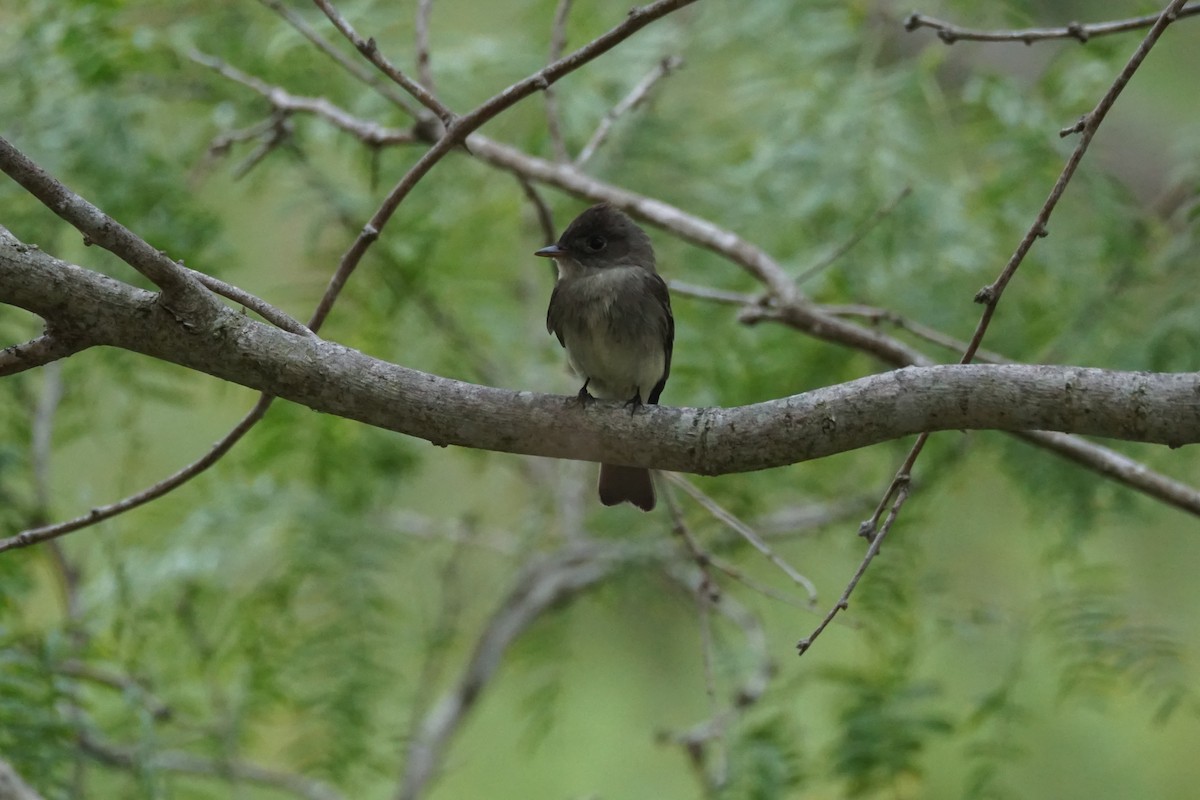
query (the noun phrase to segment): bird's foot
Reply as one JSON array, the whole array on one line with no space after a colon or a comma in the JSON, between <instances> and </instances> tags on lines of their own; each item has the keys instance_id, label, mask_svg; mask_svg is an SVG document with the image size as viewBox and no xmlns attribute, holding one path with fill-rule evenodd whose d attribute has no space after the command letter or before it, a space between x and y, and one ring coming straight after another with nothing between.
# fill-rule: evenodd
<instances>
[{"instance_id":1,"label":"bird's foot","mask_svg":"<svg viewBox=\"0 0 1200 800\"><path fill-rule=\"evenodd\" d=\"M589 381L585 381L585 383L578 392L575 399L576 404L581 407L585 407L595 399L588 391L587 388Z\"/></svg>"},{"instance_id":2,"label":"bird's foot","mask_svg":"<svg viewBox=\"0 0 1200 800\"><path fill-rule=\"evenodd\" d=\"M640 396L640 390L624 404L624 407L630 410L631 416L644 406Z\"/></svg>"}]
</instances>

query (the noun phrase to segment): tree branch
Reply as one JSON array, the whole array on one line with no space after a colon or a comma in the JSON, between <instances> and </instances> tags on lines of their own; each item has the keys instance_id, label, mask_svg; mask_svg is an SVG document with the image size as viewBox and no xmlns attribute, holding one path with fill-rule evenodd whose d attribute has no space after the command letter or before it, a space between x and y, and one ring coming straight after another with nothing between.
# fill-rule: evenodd
<instances>
[{"instance_id":1,"label":"tree branch","mask_svg":"<svg viewBox=\"0 0 1200 800\"><path fill-rule=\"evenodd\" d=\"M161 497L205 471L219 460L264 416L274 398L264 394L242 419L201 457L172 474L139 492L107 505L94 507L85 514L62 522L25 530L15 536L0 541L0 551L47 541L100 522L131 510Z\"/></svg>"},{"instance_id":2,"label":"tree branch","mask_svg":"<svg viewBox=\"0 0 1200 800\"><path fill-rule=\"evenodd\" d=\"M424 176L451 151L464 143L472 132L516 103L537 91L545 89L556 81L613 48L646 26L695 0L658 0L650 5L630 10L624 21L577 50L503 90L465 115L444 120L446 128L443 134L400 179L339 261L338 267L308 324L315 331L319 329L347 281L368 249L378 237L401 203ZM364 53L378 55L372 39ZM333 10L326 0L314 0L323 8ZM442 105L430 97L433 103Z\"/></svg>"},{"instance_id":3,"label":"tree branch","mask_svg":"<svg viewBox=\"0 0 1200 800\"><path fill-rule=\"evenodd\" d=\"M963 40L999 42L1022 42L1027 45L1040 41L1059 39L1073 39L1084 44L1093 37L1120 33L1150 26L1161 17L1159 13L1121 20L1088 24L1073 22L1063 27L1051 28L1033 28L1014 30L988 30L965 28L919 13L911 13L904 21L905 30L911 32L921 28L930 28L936 31L939 38L948 45ZM1177 10L1176 18L1182 18L1200 13L1200 3L1192 3Z\"/></svg>"},{"instance_id":4,"label":"tree branch","mask_svg":"<svg viewBox=\"0 0 1200 800\"><path fill-rule=\"evenodd\" d=\"M546 116L547 131L557 160L566 163L570 158L562 131L555 87L547 87L544 91L544 108ZM552 63L561 57L566 45L566 24L573 0L559 0L554 13L548 61Z\"/></svg>"},{"instance_id":5,"label":"tree branch","mask_svg":"<svg viewBox=\"0 0 1200 800\"><path fill-rule=\"evenodd\" d=\"M26 784L20 776L7 761L0 759L0 800L42 800L42 796Z\"/></svg>"},{"instance_id":6,"label":"tree branch","mask_svg":"<svg viewBox=\"0 0 1200 800\"><path fill-rule=\"evenodd\" d=\"M431 95L436 96L434 81L431 66L429 39L429 23L432 12L433 0L419 0L415 21L416 62L418 78Z\"/></svg>"},{"instance_id":7,"label":"tree branch","mask_svg":"<svg viewBox=\"0 0 1200 800\"><path fill-rule=\"evenodd\" d=\"M375 38L363 38L328 0L314 0L315 4L322 10L330 21L356 49L384 74L401 87L420 103L435 114L442 122L448 128L454 120L454 114L433 95L428 89L412 79L392 64L379 50Z\"/></svg>"},{"instance_id":8,"label":"tree branch","mask_svg":"<svg viewBox=\"0 0 1200 800\"><path fill-rule=\"evenodd\" d=\"M492 616L477 641L471 657L456 684L426 715L411 743L402 781L396 795L397 800L414 800L435 775L449 741L497 670L508 647L520 634L550 609L575 596L606 577L615 566L634 555L625 544L586 542L567 545L555 553L536 560L518 575L510 593Z\"/></svg>"},{"instance_id":9,"label":"tree branch","mask_svg":"<svg viewBox=\"0 0 1200 800\"><path fill-rule=\"evenodd\" d=\"M86 735L80 739L81 749L89 756L99 762L115 768L141 771L148 769L254 784L288 792L306 800L341 800L342 795L325 783L296 774L272 769L249 762L233 759L204 759L185 752L171 751L143 754L135 750L102 743Z\"/></svg>"},{"instance_id":10,"label":"tree branch","mask_svg":"<svg viewBox=\"0 0 1200 800\"><path fill-rule=\"evenodd\" d=\"M923 431L986 428L1014 431L1055 430L1179 446L1200 440L1200 405L1195 374L1126 373L1070 367L1001 365L947 366L903 369L752 406L704 409L655 407L631 416L617 403L598 402L581 411L562 397L481 387L395 366L331 342L290 334L223 307L212 327L195 335L181 329L153 301L153 295L33 250L20 252L0 241L0 300L37 313L93 344L107 344L184 366L319 410L446 445L649 467L711 475L770 468L820 457ZM29 544L28 540L3 542L0 549Z\"/></svg>"},{"instance_id":11,"label":"tree branch","mask_svg":"<svg viewBox=\"0 0 1200 800\"><path fill-rule=\"evenodd\" d=\"M582 167L606 141L613 126L620 117L638 108L646 99L656 84L681 66L684 62L680 56L666 56L632 88L628 94L604 115L593 134L575 159L575 166Z\"/></svg>"},{"instance_id":12,"label":"tree branch","mask_svg":"<svg viewBox=\"0 0 1200 800\"><path fill-rule=\"evenodd\" d=\"M1044 203L1012 256L996 280L978 293L974 300L985 305L984 311L960 360L960 364L971 364L988 329L1005 288L1013 277L1036 240L1047 235L1046 226L1053 211L1074 174L1099 126L1123 89L1168 25L1173 22L1184 0L1172 0L1159 16L1130 59L1093 110L1070 129L1065 129L1060 133L1081 132L1080 140L1068 159ZM901 509L910 495L912 470L930 436L930 431L924 431L917 438L884 494L871 518L861 524L859 532L871 542L856 572L839 600L816 629L798 645L800 654L806 652L835 616L846 607L850 595L879 550L881 541L891 529ZM880 518L891 503L886 520L880 525Z\"/></svg>"},{"instance_id":13,"label":"tree branch","mask_svg":"<svg viewBox=\"0 0 1200 800\"><path fill-rule=\"evenodd\" d=\"M638 218L723 257L748 272L767 287L766 294L749 299L739 319L746 323L768 320L784 323L810 336L865 352L892 366L925 365L933 363L919 351L876 330L843 320L840 310L814 305L797 289L789 276L768 254L729 231L665 203L641 196L598 180L565 163L546 161L475 133L466 138L469 151L480 160L513 173L520 181L537 181L591 202L611 202ZM1136 469L1112 469L1113 463L1124 463L1129 460L1106 447L1057 434L1030 432L1021 435L1030 442L1151 496L1200 515L1200 491L1140 466ZM391 101L405 108L404 99L391 86L346 57L298 17L270 0L259 0L280 12L297 30L358 79L370 85ZM732 295L721 296L722 301L738 302ZM921 334L912 323L901 326Z\"/></svg>"},{"instance_id":14,"label":"tree branch","mask_svg":"<svg viewBox=\"0 0 1200 800\"><path fill-rule=\"evenodd\" d=\"M372 88L419 123L429 117L426 113L413 106L405 95L377 73L370 70L337 48L319 32L305 21L301 15L291 9L279 0L259 0L260 3L278 14L314 45L357 79Z\"/></svg>"},{"instance_id":15,"label":"tree branch","mask_svg":"<svg viewBox=\"0 0 1200 800\"><path fill-rule=\"evenodd\" d=\"M51 363L85 349L86 345L80 342L67 341L49 332L29 341L0 349L0 377L11 375Z\"/></svg>"},{"instance_id":16,"label":"tree branch","mask_svg":"<svg viewBox=\"0 0 1200 800\"><path fill-rule=\"evenodd\" d=\"M150 280L163 291L162 303L183 323L198 326L205 323L219 304L196 282L184 268L86 200L68 189L5 139L0 136L0 169L52 211L82 233L86 244L97 244L113 253Z\"/></svg>"}]
</instances>

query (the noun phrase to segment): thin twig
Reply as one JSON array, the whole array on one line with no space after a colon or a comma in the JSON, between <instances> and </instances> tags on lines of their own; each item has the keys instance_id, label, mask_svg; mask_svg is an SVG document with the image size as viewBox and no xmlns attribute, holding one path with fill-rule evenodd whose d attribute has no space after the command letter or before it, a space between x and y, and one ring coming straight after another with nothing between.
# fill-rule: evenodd
<instances>
[{"instance_id":1,"label":"thin twig","mask_svg":"<svg viewBox=\"0 0 1200 800\"><path fill-rule=\"evenodd\" d=\"M429 36L429 25L434 0L419 0L415 20L416 67L418 79L431 96L437 96L431 67Z\"/></svg>"},{"instance_id":2,"label":"thin twig","mask_svg":"<svg viewBox=\"0 0 1200 800\"><path fill-rule=\"evenodd\" d=\"M263 140L270 141L280 141L289 134L278 129L287 125L287 120L278 114L273 114L268 117L245 128L230 130L215 136L211 141L203 161L195 168L195 174L203 174L216 161L225 157L232 151L234 145L242 142ZM246 173L240 169L234 173L236 179Z\"/></svg>"},{"instance_id":3,"label":"thin twig","mask_svg":"<svg viewBox=\"0 0 1200 800\"><path fill-rule=\"evenodd\" d=\"M0 552L50 540L121 514L167 494L201 473L225 455L262 417L274 399L264 394L247 415L228 433L213 445L204 456L144 490L112 504L93 508L87 514L56 524L27 529L9 538L0 540Z\"/></svg>"},{"instance_id":4,"label":"thin twig","mask_svg":"<svg viewBox=\"0 0 1200 800\"><path fill-rule=\"evenodd\" d=\"M836 603L831 607L820 623L810 635L797 643L798 655L803 655L812 645L816 639L834 620L838 613L848 608L850 597L854 590L879 551L885 538L890 531L901 508L909 496L908 481L904 480L895 494L892 508L887 518L870 541L867 551L851 579Z\"/></svg>"},{"instance_id":5,"label":"thin twig","mask_svg":"<svg viewBox=\"0 0 1200 800\"><path fill-rule=\"evenodd\" d=\"M255 149L233 168L232 173L234 180L239 180L247 175L271 154L285 146L291 139L293 131L290 117L282 113L275 113L267 120L271 123L259 141Z\"/></svg>"},{"instance_id":6,"label":"thin twig","mask_svg":"<svg viewBox=\"0 0 1200 800\"><path fill-rule=\"evenodd\" d=\"M445 133L405 174L391 191L355 240L343 255L316 310L309 321L309 327L318 330L353 272L401 203L421 179L446 155L464 142L470 133L511 106L539 90L543 90L561 78L611 49L647 25L696 0L658 0L652 4L631 10L622 22L577 50L502 91L461 117L447 117ZM323 7L328 7L327 0L314 0ZM366 52L378 54L373 45Z\"/></svg>"},{"instance_id":7,"label":"thin twig","mask_svg":"<svg viewBox=\"0 0 1200 800\"><path fill-rule=\"evenodd\" d=\"M189 269L187 270L203 285L210 290L251 310L267 321L283 330L302 336L315 337L315 333L282 310L238 287L232 285L205 273Z\"/></svg>"},{"instance_id":8,"label":"thin twig","mask_svg":"<svg viewBox=\"0 0 1200 800\"><path fill-rule=\"evenodd\" d=\"M474 157L530 181L546 184L590 202L611 202L643 220L730 261L764 284L769 292L764 296L734 295L673 282L679 293L731 303L752 302L743 313L744 322L767 320L783 323L815 338L865 352L894 367L934 363L918 351L889 336L839 318L840 313L829 313L796 291L786 271L765 252L731 232L660 201L604 183L566 164L541 159L473 132L467 139L469 150ZM1200 513L1200 491L1130 461L1111 449L1067 435L1048 432L1025 432L1019 437L1142 493L1194 514ZM402 105L403 97L390 85L345 56L298 18L284 14L285 18L341 66L393 102ZM259 0L274 8L273 0ZM918 329L905 325L917 335L922 335Z\"/></svg>"},{"instance_id":9,"label":"thin twig","mask_svg":"<svg viewBox=\"0 0 1200 800\"><path fill-rule=\"evenodd\" d=\"M561 162L568 162L570 158L562 130L556 90L552 87L547 87L544 92L544 107L546 115L547 130L556 159ZM561 57L566 45L566 24L572 4L572 0L559 0L554 14L549 52L548 63L552 63Z\"/></svg>"},{"instance_id":10,"label":"thin twig","mask_svg":"<svg viewBox=\"0 0 1200 800\"><path fill-rule=\"evenodd\" d=\"M548 206L533 183L519 173L514 174L523 192L534 208L542 236L542 241L547 245L553 243L557 236L551 213ZM556 275L556 271L551 264L552 273Z\"/></svg>"},{"instance_id":11,"label":"thin twig","mask_svg":"<svg viewBox=\"0 0 1200 800\"><path fill-rule=\"evenodd\" d=\"M662 472L666 479L680 488L715 518L740 535L795 583L805 589L810 600L815 600L817 592L813 582L799 573L771 549L769 545L748 525L723 507L681 475L670 472Z\"/></svg>"},{"instance_id":12,"label":"thin twig","mask_svg":"<svg viewBox=\"0 0 1200 800\"><path fill-rule=\"evenodd\" d=\"M754 295L711 288L672 279L667 282L673 296L681 296L727 304L742 306L756 306L766 299L761 295Z\"/></svg>"},{"instance_id":13,"label":"thin twig","mask_svg":"<svg viewBox=\"0 0 1200 800\"><path fill-rule=\"evenodd\" d=\"M910 319L892 310L866 305L850 304L848 305L823 305L821 310L838 317L861 317L876 323L886 323L898 329L906 331L919 339L957 354L964 352L967 346L967 342ZM994 351L982 349L976 351L975 361L999 364L1011 364L1016 362Z\"/></svg>"},{"instance_id":14,"label":"thin twig","mask_svg":"<svg viewBox=\"0 0 1200 800\"><path fill-rule=\"evenodd\" d=\"M1038 41L1061 39L1073 39L1084 44L1094 37L1120 33L1147 27L1155 23L1161 17L1159 13L1121 20L1088 24L1073 22L1065 26L1054 28L1033 28L1013 30L989 30L965 28L919 13L912 13L904 20L904 29L911 32L919 28L933 28L941 40L949 45L961 40L998 42L1021 42L1028 45ZM1177 19L1200 13L1200 3L1193 3L1180 8L1175 15Z\"/></svg>"},{"instance_id":15,"label":"thin twig","mask_svg":"<svg viewBox=\"0 0 1200 800\"><path fill-rule=\"evenodd\" d=\"M97 244L120 258L151 281L163 291L162 302L177 318L197 327L214 311L213 301L181 266L85 199L67 188L4 138L0 136L0 169L48 208L83 234L85 244Z\"/></svg>"},{"instance_id":16,"label":"thin twig","mask_svg":"<svg viewBox=\"0 0 1200 800\"><path fill-rule=\"evenodd\" d=\"M145 754L134 748L125 748L103 743L85 733L78 740L81 751L97 761L115 768L138 771L155 770L253 784L287 792L309 800L342 800L343 796L328 784L293 773L289 773L234 759L207 759L177 751L164 751Z\"/></svg>"},{"instance_id":17,"label":"thin twig","mask_svg":"<svg viewBox=\"0 0 1200 800\"><path fill-rule=\"evenodd\" d=\"M1080 140L1068 159L1046 200L1012 256L996 280L977 294L975 300L985 305L985 310L960 360L960 364L968 364L974 359L1004 291L1036 240L1047 235L1047 225L1052 213L1079 165L1096 131L1111 107L1168 25L1174 20L1185 0L1172 0L1159 16L1139 46L1094 109L1082 118L1076 126L1060 133L1065 136L1072 131L1081 133ZM880 501L873 516L861 525L859 533L867 538L871 543L857 571L838 602L829 612L825 619L799 646L800 655L805 652L837 613L846 607L850 594L878 551L879 544L889 530L909 494L913 468L930 436L927 431L919 435ZM878 523L882 514L890 502L892 507L882 528Z\"/></svg>"},{"instance_id":18,"label":"thin twig","mask_svg":"<svg viewBox=\"0 0 1200 800\"><path fill-rule=\"evenodd\" d=\"M419 121L427 118L427 113L412 105L407 96L397 89L377 73L363 66L360 62L349 57L309 24L296 12L279 0L259 0L263 5L277 13L302 35L354 77L372 88L415 120Z\"/></svg>"},{"instance_id":19,"label":"thin twig","mask_svg":"<svg viewBox=\"0 0 1200 800\"><path fill-rule=\"evenodd\" d=\"M742 571L702 546L691 531L676 500L671 486L664 494L672 521L672 531L680 537L691 559L708 578L705 589L709 592L711 602L718 602L723 594L709 568L714 568L754 592L787 605L811 611L815 606L815 600L801 601L778 591L749 577ZM734 538L740 537L735 531Z\"/></svg>"},{"instance_id":20,"label":"thin twig","mask_svg":"<svg viewBox=\"0 0 1200 800\"><path fill-rule=\"evenodd\" d=\"M743 634L743 644L741 651L751 659L751 665L735 688L727 708L719 710L710 718L684 731L673 733L662 732L656 737L661 741L671 741L683 747L695 769L711 789L725 785L727 762L724 740L729 727L750 707L760 701L768 689L777 669L771 657L766 633L761 621L755 614L731 596L723 595L719 601L712 604L712 608L731 623ZM678 566L668 571L676 581L694 593L703 576L694 572L689 575ZM714 740L722 746L716 767L710 767L706 747Z\"/></svg>"},{"instance_id":21,"label":"thin twig","mask_svg":"<svg viewBox=\"0 0 1200 800\"><path fill-rule=\"evenodd\" d=\"M837 247L829 254L799 274L795 281L799 284L805 282L810 278L831 266L865 238L877 225L893 213L900 203L912 193L911 187L906 186L890 201L878 209L844 242Z\"/></svg>"},{"instance_id":22,"label":"thin twig","mask_svg":"<svg viewBox=\"0 0 1200 800\"><path fill-rule=\"evenodd\" d=\"M128 675L110 671L84 661L74 660L54 662L53 669L56 673L110 688L126 697L136 696L154 720L166 720L174 715L168 704L156 696L141 682Z\"/></svg>"},{"instance_id":23,"label":"thin twig","mask_svg":"<svg viewBox=\"0 0 1200 800\"><path fill-rule=\"evenodd\" d=\"M328 0L314 0L315 4L320 8L339 31L349 41L378 69L407 92L422 105L434 113L446 127L450 127L454 120L454 114L444 105L426 88L406 75L381 53L374 38L363 38Z\"/></svg>"},{"instance_id":24,"label":"thin twig","mask_svg":"<svg viewBox=\"0 0 1200 800\"><path fill-rule=\"evenodd\" d=\"M196 63L209 68L226 78L249 88L269 101L276 111L288 114L296 112L313 114L324 119L340 129L354 136L368 146L375 147L418 142L418 138L411 130L385 127L374 122L353 116L325 98L316 98L293 94L238 69L220 59L197 50L193 50L188 53L189 58ZM228 145L224 136L214 140L209 150ZM271 127L264 122L250 129L261 128L269 131Z\"/></svg>"},{"instance_id":25,"label":"thin twig","mask_svg":"<svg viewBox=\"0 0 1200 800\"><path fill-rule=\"evenodd\" d=\"M681 66L684 62L680 56L666 56L655 67L634 86L626 96L604 115L593 134L577 156L574 163L576 167L581 167L591 158L607 139L614 124L623 116L638 108L645 101L656 84Z\"/></svg>"},{"instance_id":26,"label":"thin twig","mask_svg":"<svg viewBox=\"0 0 1200 800\"><path fill-rule=\"evenodd\" d=\"M683 512L670 486L667 491L663 493L672 523L672 533L679 537L692 560L701 574L702 578L698 592L702 591L710 603L716 603L721 595L720 587L713 578L709 568L712 563L712 556L697 542L683 516Z\"/></svg>"}]
</instances>

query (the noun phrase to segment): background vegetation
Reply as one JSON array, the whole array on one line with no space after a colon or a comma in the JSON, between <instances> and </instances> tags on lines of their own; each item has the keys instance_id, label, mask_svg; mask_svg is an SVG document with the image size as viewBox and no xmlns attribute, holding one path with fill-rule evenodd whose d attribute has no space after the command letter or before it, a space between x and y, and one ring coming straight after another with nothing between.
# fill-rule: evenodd
<instances>
[{"instance_id":1,"label":"background vegetation","mask_svg":"<svg viewBox=\"0 0 1200 800\"><path fill-rule=\"evenodd\" d=\"M907 450L905 441L780 470L694 481L716 501L757 528L820 592L813 610L799 587L674 484L667 490L690 534L747 578L713 572L722 595L715 607L694 590L698 574L666 507L649 516L592 502L594 466L440 448L280 403L226 459L167 498L53 543L0 556L0 754L46 797L385 797L394 792L425 713L457 680L477 641L531 563L573 541L629 542L631 555L602 579L541 614L516 640L451 744L427 798L1184 797L1199 781L1197 520L999 433L937 434L919 463L913 497L846 614L802 659L793 654L857 566L865 544L855 534ZM979 317L971 296L1002 268L1074 145L1056 134L1093 106L1142 36L1137 32L1080 43L942 45L929 31L903 32L903 13L888 2L701 2L653 25L555 86L566 145L576 153L608 110L666 55L684 59L588 163L590 173L738 231L798 275L833 252L908 186L912 192L851 251L802 285L821 304L869 304L965 339ZM270 111L262 98L188 58L195 49L298 94L324 97L360 117L403 128L411 120L340 70L264 3L30 0L0 12L0 131L62 180L161 249L306 319L347 244L420 147L370 148L318 118L294 114L287 142L252 164L253 141L211 153L216 136L260 122ZM1167 371L1195 371L1200 335L1196 196L1200 180L1193 18L1170 29L1116 107L1052 223L1007 294L984 347L1020 361ZM399 364L473 382L570 394L577 386L542 321L553 278L531 252L543 242L533 207L514 178L458 153L420 184L353 278L321 335ZM145 487L205 452L255 401L252 392L121 351L94 351L0 381L0 533L73 516ZM676 294L676 357L664 404L735 405L802 392L882 369L873 358L769 324L739 325L736 307ZM432 67L441 100L462 112L546 64L554 2L437 0L431 18ZM1155 3L943 2L918 9L974 27L1049 25L1155 12ZM0 224L58 257L143 283L126 265L92 247L11 182L0 182ZM715 255L652 231L667 278L734 292L756 292L752 279ZM412 65L414 4L354 1L338 8L403 68ZM533 97L485 126L488 137L551 158L543 100ZM1200 483L1195 453L1119 443L1113 447L1194 486ZM578 0L565 27L572 48L619 22L622 7ZM0 306L0 338L7 345L38 333L36 319ZM559 229L585 204L546 190ZM337 35L313 7L287 4L333 40ZM271 771L268 781L238 771L248 763ZM914 339L938 361L958 355Z\"/></svg>"}]
</instances>

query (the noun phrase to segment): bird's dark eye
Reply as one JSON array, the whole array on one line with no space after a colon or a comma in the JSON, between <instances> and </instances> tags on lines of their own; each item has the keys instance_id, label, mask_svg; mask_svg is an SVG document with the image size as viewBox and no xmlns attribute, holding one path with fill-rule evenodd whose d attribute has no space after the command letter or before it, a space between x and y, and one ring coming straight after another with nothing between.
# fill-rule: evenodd
<instances>
[{"instance_id":1,"label":"bird's dark eye","mask_svg":"<svg viewBox=\"0 0 1200 800\"><path fill-rule=\"evenodd\" d=\"M593 236L586 239L585 246L592 252L598 252L604 249L606 242L605 238L601 236Z\"/></svg>"}]
</instances>

